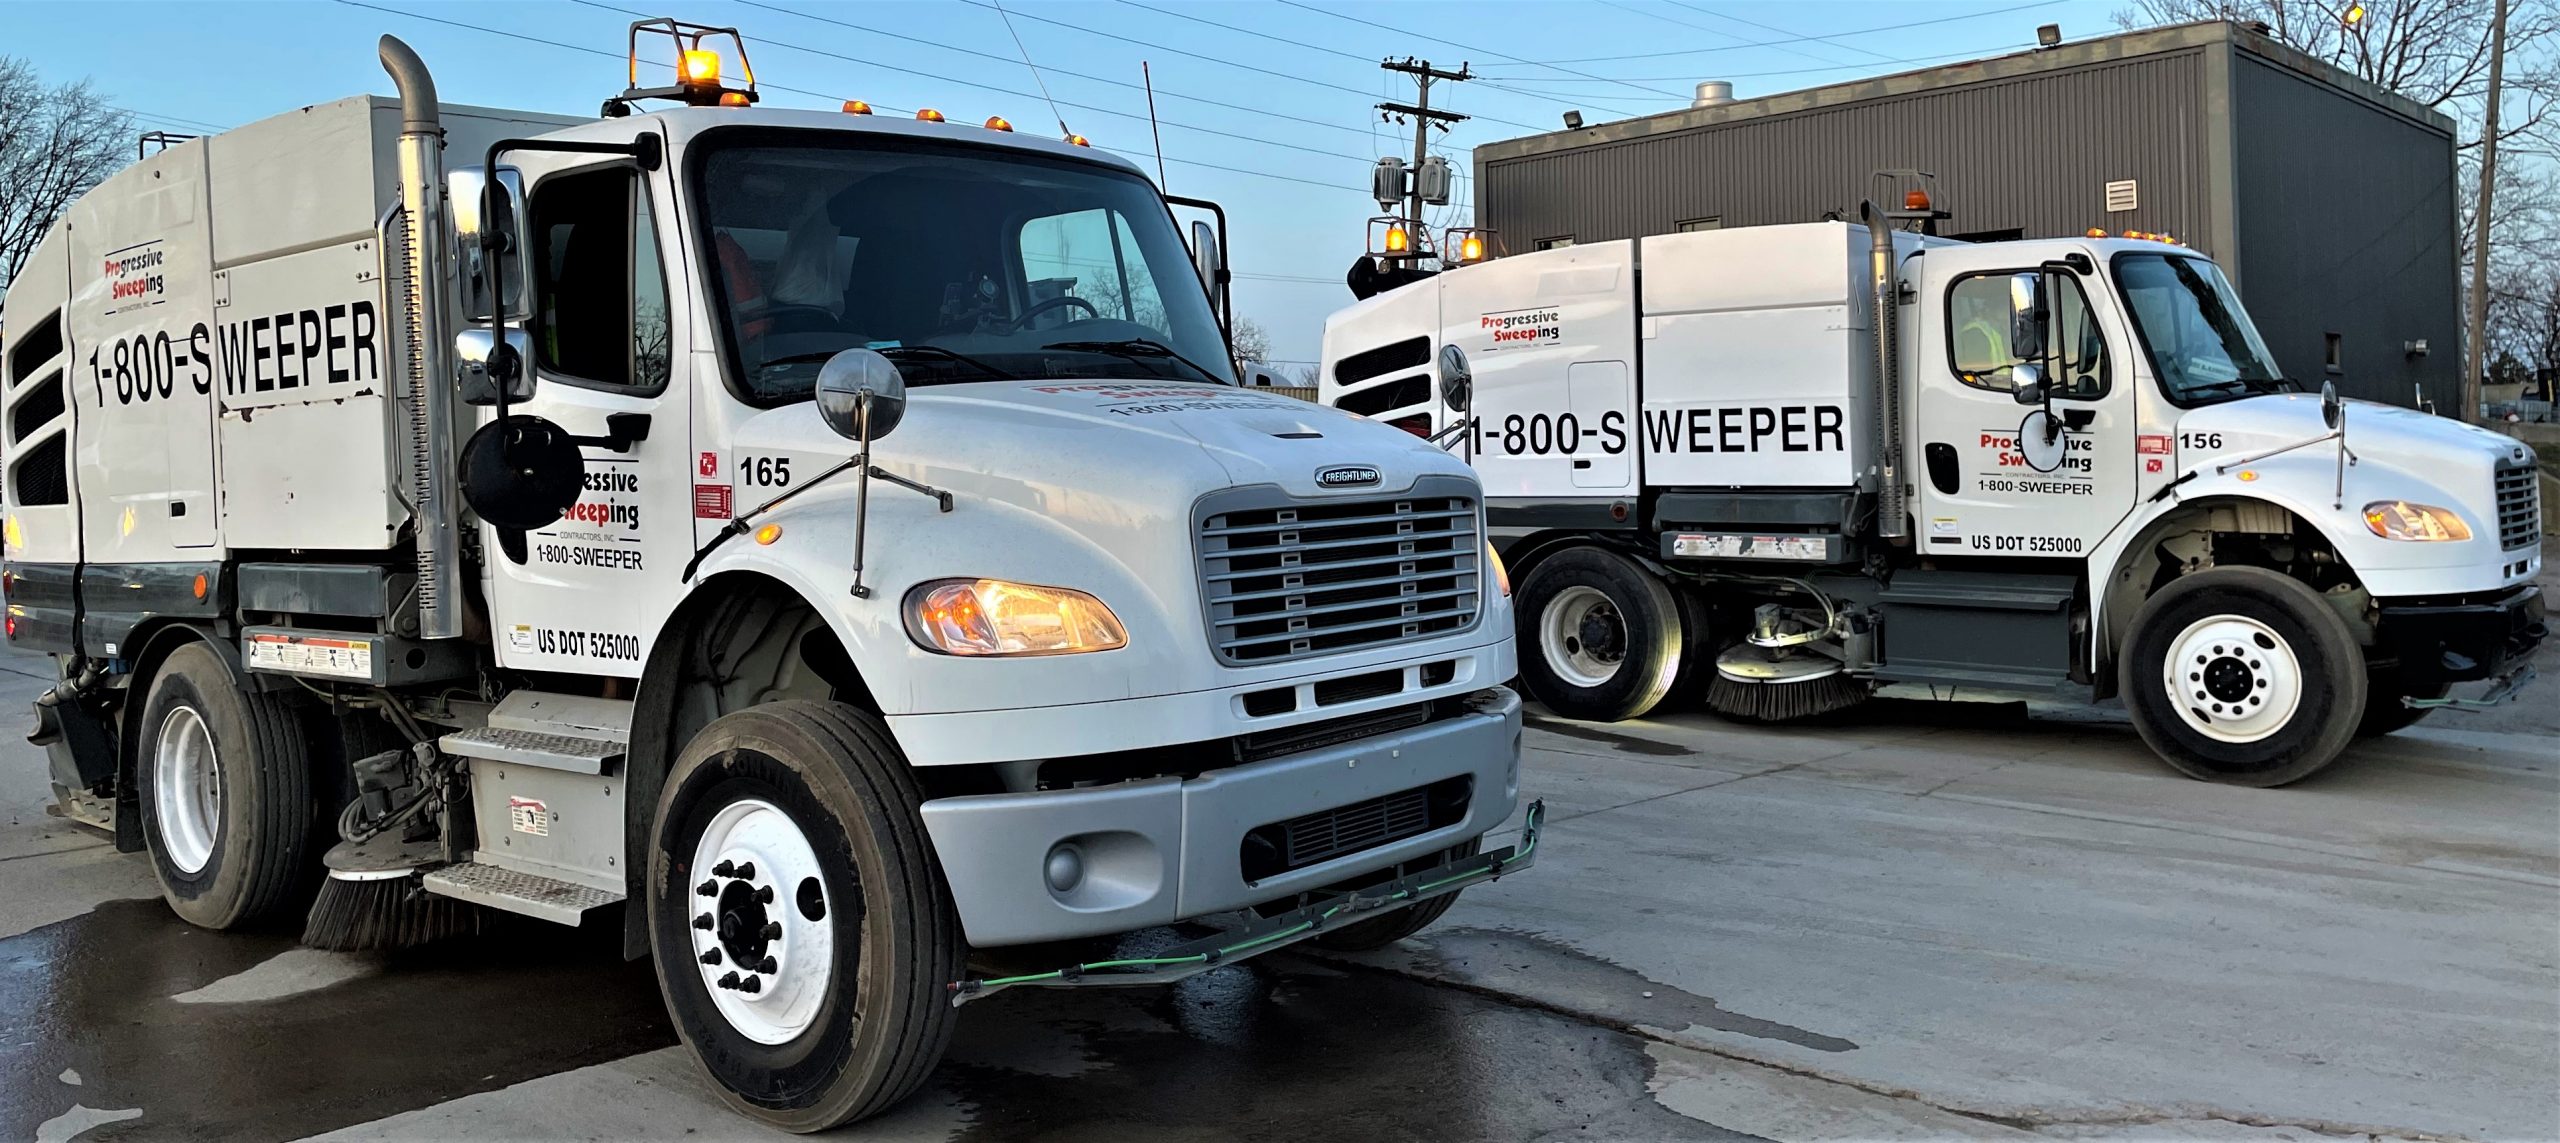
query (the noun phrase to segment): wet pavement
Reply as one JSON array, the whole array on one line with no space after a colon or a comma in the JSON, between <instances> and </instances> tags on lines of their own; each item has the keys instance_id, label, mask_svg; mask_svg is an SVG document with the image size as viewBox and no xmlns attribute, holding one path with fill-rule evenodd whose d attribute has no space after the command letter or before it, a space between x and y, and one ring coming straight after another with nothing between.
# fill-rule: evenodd
<instances>
[{"instance_id":1,"label":"wet pavement","mask_svg":"<svg viewBox=\"0 0 2560 1143\"><path fill-rule=\"evenodd\" d=\"M1551 810L1537 868L1469 893L1441 924L1394 949L1348 957L1295 949L1162 988L1013 991L966 1007L948 1060L916 1098L842 1137L869 1140L2211 1138L2560 1138L2560 703L2468 723L2449 716L2356 749L2341 766L2287 791L2227 790L2170 775L2114 715L1994 704L1881 701L1807 727L1774 731L1691 714L1607 727L1534 719L1523 781ZM779 1139L721 1109L672 1037L647 965L621 961L614 936L512 922L474 940L388 957L312 953L283 932L214 935L184 926L156 900L147 864L47 815L41 756L15 739L42 665L0 654L0 1139Z\"/></svg>"}]
</instances>

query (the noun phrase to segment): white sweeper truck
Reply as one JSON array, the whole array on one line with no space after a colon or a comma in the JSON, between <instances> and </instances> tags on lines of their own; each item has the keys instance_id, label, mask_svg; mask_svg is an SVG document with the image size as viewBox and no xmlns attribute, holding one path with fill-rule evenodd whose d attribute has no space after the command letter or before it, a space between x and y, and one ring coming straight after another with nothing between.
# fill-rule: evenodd
<instances>
[{"instance_id":1,"label":"white sweeper truck","mask_svg":"<svg viewBox=\"0 0 2560 1143\"><path fill-rule=\"evenodd\" d=\"M2169 764L2198 779L2265 786L2295 781L2331 763L2355 737L2405 727L2433 710L2505 700L2531 678L2530 653L2545 633L2536 459L2519 441L2438 416L2336 397L2334 385L2283 376L2215 263L2155 234L1968 244L1935 236L1934 178L1895 170L1864 225L1833 221L1641 237L1482 260L1483 235L1450 235L1450 265L1430 273L1389 243L1351 276L1363 299L1327 321L1320 400L1404 427L1469 460L1484 483L1490 527L1518 585L1522 680L1529 694L1571 718L1626 720L1684 692L1739 718L1786 720L1837 711L1890 686L1922 696L2017 696L2076 703L2120 698L2143 739Z\"/></svg>"},{"instance_id":2,"label":"white sweeper truck","mask_svg":"<svg viewBox=\"0 0 2560 1143\"><path fill-rule=\"evenodd\" d=\"M889 1107L933 1070L960 1003L1015 987L1164 982L1302 941L1373 948L1427 925L1463 890L1529 864L1539 815L1506 847L1478 845L1516 809L1520 729L1507 584L1486 537L1479 480L1461 460L1374 421L1235 386L1216 205L1164 197L1121 157L987 123L762 108L734 30L648 20L633 26L630 83L592 120L440 104L420 58L387 36L380 54L399 95L319 104L152 153L73 204L10 285L0 346L7 640L59 661L36 730L65 806L147 855L179 916L221 930L308 906L308 942L378 948L474 930L490 910L621 927L629 954L653 956L673 1022L730 1105L783 1129L821 1130ZM644 43L670 49L677 82L643 89ZM1177 924L1183 931L1115 955L1110 937Z\"/></svg>"}]
</instances>

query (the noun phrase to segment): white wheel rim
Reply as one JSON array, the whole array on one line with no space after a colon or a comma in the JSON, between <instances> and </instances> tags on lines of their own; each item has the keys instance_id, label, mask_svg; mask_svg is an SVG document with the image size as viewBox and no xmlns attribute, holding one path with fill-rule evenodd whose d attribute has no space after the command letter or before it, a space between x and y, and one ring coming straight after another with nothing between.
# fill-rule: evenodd
<instances>
[{"instance_id":1,"label":"white wheel rim","mask_svg":"<svg viewBox=\"0 0 2560 1143\"><path fill-rule=\"evenodd\" d=\"M206 723L193 707L180 705L172 707L156 737L153 769L154 803L165 860L186 874L199 873L209 862L217 843L222 812L221 773Z\"/></svg>"},{"instance_id":2,"label":"white wheel rim","mask_svg":"<svg viewBox=\"0 0 2560 1143\"><path fill-rule=\"evenodd\" d=\"M1591 688L1607 684L1622 667L1628 644L1627 627L1613 600L1595 588L1579 585L1566 588L1549 601L1542 613L1540 647L1548 667L1565 682L1578 687Z\"/></svg>"},{"instance_id":3,"label":"white wheel rim","mask_svg":"<svg viewBox=\"0 0 2560 1143\"><path fill-rule=\"evenodd\" d=\"M2162 671L2171 705L2190 728L2214 740L2231 743L2253 743L2275 734L2289 723L2301 703L2305 683L2299 661L2287 642L2264 623L2240 615L2217 615L2194 622L2176 637Z\"/></svg>"},{"instance_id":4,"label":"white wheel rim","mask_svg":"<svg viewBox=\"0 0 2560 1143\"><path fill-rule=\"evenodd\" d=\"M726 805L714 815L696 847L692 869L699 880L685 891L695 965L717 1010L735 1031L760 1044L783 1044L807 1030L825 1003L832 973L835 912L814 849L793 819L767 801L747 799Z\"/></svg>"}]
</instances>

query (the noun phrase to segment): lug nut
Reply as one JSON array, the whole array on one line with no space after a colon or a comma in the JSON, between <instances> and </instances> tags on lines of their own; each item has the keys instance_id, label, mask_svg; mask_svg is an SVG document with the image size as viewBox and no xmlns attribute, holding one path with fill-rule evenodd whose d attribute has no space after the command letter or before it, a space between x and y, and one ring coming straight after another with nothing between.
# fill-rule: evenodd
<instances>
[{"instance_id":1,"label":"lug nut","mask_svg":"<svg viewBox=\"0 0 2560 1143\"><path fill-rule=\"evenodd\" d=\"M717 947L703 952L700 957L700 963L707 965L719 965L722 961L722 953Z\"/></svg>"},{"instance_id":2,"label":"lug nut","mask_svg":"<svg viewBox=\"0 0 2560 1143\"><path fill-rule=\"evenodd\" d=\"M782 936L782 926L777 922L769 922L764 928L761 935L763 940L768 941L779 940Z\"/></svg>"},{"instance_id":3,"label":"lug nut","mask_svg":"<svg viewBox=\"0 0 2560 1143\"><path fill-rule=\"evenodd\" d=\"M693 928L700 930L708 931L714 929L714 921L712 915L708 913L697 915L693 922Z\"/></svg>"},{"instance_id":4,"label":"lug nut","mask_svg":"<svg viewBox=\"0 0 2560 1143\"><path fill-rule=\"evenodd\" d=\"M735 875L738 879L751 880L756 876L755 867L752 862L740 863L736 868Z\"/></svg>"},{"instance_id":5,"label":"lug nut","mask_svg":"<svg viewBox=\"0 0 2560 1143\"><path fill-rule=\"evenodd\" d=\"M716 896L718 890L717 879L705 881L698 886L696 891L698 895L707 896Z\"/></svg>"},{"instance_id":6,"label":"lug nut","mask_svg":"<svg viewBox=\"0 0 2560 1143\"><path fill-rule=\"evenodd\" d=\"M740 977L735 971L723 974L715 983L718 988L733 990L740 988Z\"/></svg>"},{"instance_id":7,"label":"lug nut","mask_svg":"<svg viewBox=\"0 0 2560 1143\"><path fill-rule=\"evenodd\" d=\"M736 876L735 867L730 861L722 860L713 867L712 872L715 876L722 877Z\"/></svg>"},{"instance_id":8,"label":"lug nut","mask_svg":"<svg viewBox=\"0 0 2560 1143\"><path fill-rule=\"evenodd\" d=\"M767 974L773 974L778 973L778 963L775 957L767 956L756 966L755 971Z\"/></svg>"},{"instance_id":9,"label":"lug nut","mask_svg":"<svg viewBox=\"0 0 2560 1143\"><path fill-rule=\"evenodd\" d=\"M765 886L757 889L754 896L756 902L762 904L771 904L775 897L774 889L770 886Z\"/></svg>"},{"instance_id":10,"label":"lug nut","mask_svg":"<svg viewBox=\"0 0 2560 1143\"><path fill-rule=\"evenodd\" d=\"M760 993L761 986L760 977L749 974L737 987L739 991L751 994Z\"/></svg>"}]
</instances>

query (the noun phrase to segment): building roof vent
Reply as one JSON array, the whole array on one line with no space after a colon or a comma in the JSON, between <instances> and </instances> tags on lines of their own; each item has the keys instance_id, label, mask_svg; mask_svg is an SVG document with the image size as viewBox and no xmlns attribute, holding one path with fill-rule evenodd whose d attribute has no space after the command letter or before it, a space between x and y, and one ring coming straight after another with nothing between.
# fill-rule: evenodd
<instances>
[{"instance_id":1,"label":"building roof vent","mask_svg":"<svg viewBox=\"0 0 2560 1143\"><path fill-rule=\"evenodd\" d=\"M1726 105L1735 102L1730 81L1710 80L1696 83L1693 107L1701 108Z\"/></svg>"}]
</instances>

